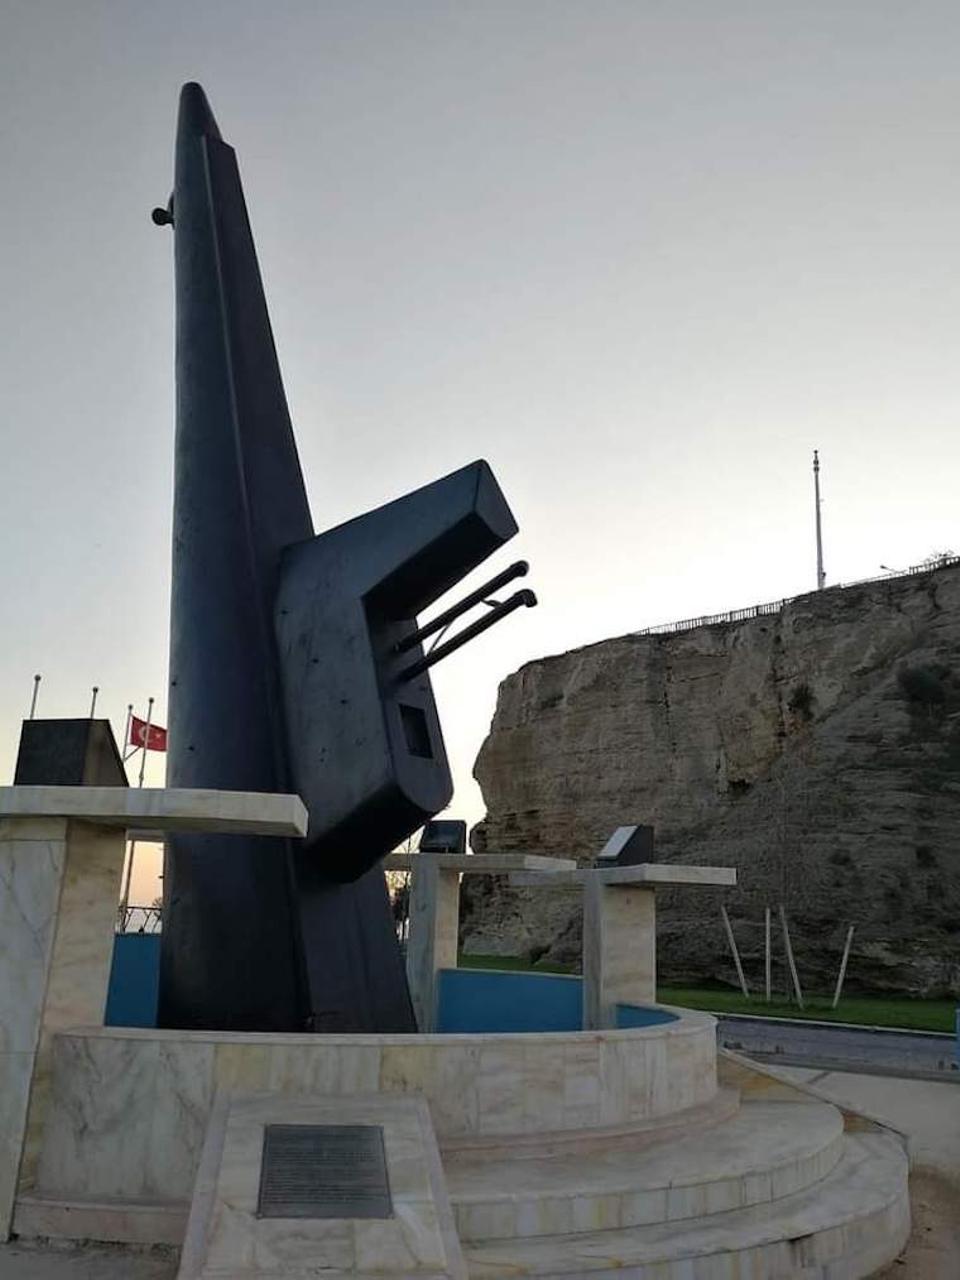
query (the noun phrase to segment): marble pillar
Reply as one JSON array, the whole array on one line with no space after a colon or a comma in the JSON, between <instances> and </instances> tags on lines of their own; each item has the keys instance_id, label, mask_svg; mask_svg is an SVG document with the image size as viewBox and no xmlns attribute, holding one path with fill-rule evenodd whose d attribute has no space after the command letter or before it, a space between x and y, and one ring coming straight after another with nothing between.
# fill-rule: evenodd
<instances>
[{"instance_id":1,"label":"marble pillar","mask_svg":"<svg viewBox=\"0 0 960 1280\"><path fill-rule=\"evenodd\" d=\"M613 1028L616 1024L616 1004L623 1003L644 1005L656 1002L656 925L655 892L651 887L606 882L604 875L595 873L584 876L583 953L583 1029Z\"/></svg>"},{"instance_id":2,"label":"marble pillar","mask_svg":"<svg viewBox=\"0 0 960 1280\"><path fill-rule=\"evenodd\" d=\"M105 1011L127 829L147 830L155 840L171 829L303 837L309 817L298 795L71 785L0 787L0 1242L8 1237L16 1193L32 1188L49 1097L52 1041L58 1032L77 1027L101 1027Z\"/></svg>"},{"instance_id":3,"label":"marble pillar","mask_svg":"<svg viewBox=\"0 0 960 1280\"><path fill-rule=\"evenodd\" d=\"M112 956L114 925L125 846L124 830L54 817L0 818L0 1240L8 1238L16 1187L31 1185L49 1091L51 1036L72 1025L102 1025Z\"/></svg>"},{"instance_id":4,"label":"marble pillar","mask_svg":"<svg viewBox=\"0 0 960 1280\"><path fill-rule=\"evenodd\" d=\"M457 968L459 924L460 872L441 866L437 855L421 854L412 862L406 959L408 982L418 1027L421 1032L432 1032L436 1027L437 975L440 968Z\"/></svg>"}]
</instances>

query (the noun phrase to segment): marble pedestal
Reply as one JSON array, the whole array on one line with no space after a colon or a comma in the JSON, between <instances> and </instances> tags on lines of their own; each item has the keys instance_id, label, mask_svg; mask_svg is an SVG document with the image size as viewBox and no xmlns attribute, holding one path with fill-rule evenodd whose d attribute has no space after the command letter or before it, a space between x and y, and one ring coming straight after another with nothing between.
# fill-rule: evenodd
<instances>
[{"instance_id":1,"label":"marble pedestal","mask_svg":"<svg viewBox=\"0 0 960 1280\"><path fill-rule=\"evenodd\" d=\"M354 1276L466 1280L466 1270L455 1226L428 1106L422 1097L375 1094L344 1097L262 1095L221 1096L212 1112L197 1175L177 1280L272 1280L279 1277ZM389 1212L377 1217L261 1216L258 1205L265 1128L269 1126L367 1126L381 1129L389 1194Z\"/></svg>"},{"instance_id":2,"label":"marble pedestal","mask_svg":"<svg viewBox=\"0 0 960 1280\"><path fill-rule=\"evenodd\" d=\"M478 855L418 853L389 855L384 862L384 870L412 872L409 902L409 921L406 956L407 978L418 1026L421 1032L433 1032L436 1026L437 976L440 970L458 966L460 874L498 875L526 871L552 874L557 870L576 870L574 861L522 854Z\"/></svg>"},{"instance_id":3,"label":"marble pedestal","mask_svg":"<svg viewBox=\"0 0 960 1280\"><path fill-rule=\"evenodd\" d=\"M8 1238L17 1189L33 1182L42 1128L48 1106L51 1042L56 1032L78 1025L102 1025L105 1008L127 828L253 830L263 834L303 835L307 814L298 797L191 791L61 786L0 787L0 1241Z\"/></svg>"}]
</instances>

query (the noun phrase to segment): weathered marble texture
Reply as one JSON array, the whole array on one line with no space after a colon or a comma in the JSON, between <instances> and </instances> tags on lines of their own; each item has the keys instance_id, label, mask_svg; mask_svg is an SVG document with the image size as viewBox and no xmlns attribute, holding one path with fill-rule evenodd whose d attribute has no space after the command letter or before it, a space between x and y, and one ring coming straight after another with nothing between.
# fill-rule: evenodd
<instances>
[{"instance_id":1,"label":"weathered marble texture","mask_svg":"<svg viewBox=\"0 0 960 1280\"><path fill-rule=\"evenodd\" d=\"M6 1240L10 1233L22 1153L34 1059L33 1052L0 1052L0 1242Z\"/></svg>"},{"instance_id":2,"label":"weathered marble texture","mask_svg":"<svg viewBox=\"0 0 960 1280\"><path fill-rule=\"evenodd\" d=\"M178 1280L326 1274L467 1277L427 1106L423 1099L361 1094L350 1099L264 1095L221 1096L213 1110L198 1172ZM266 1124L366 1124L382 1126L393 1216L385 1219L261 1219L256 1216L264 1133Z\"/></svg>"},{"instance_id":3,"label":"weathered marble texture","mask_svg":"<svg viewBox=\"0 0 960 1280\"><path fill-rule=\"evenodd\" d=\"M746 1276L760 1280L862 1280L892 1261L901 1250L911 1229L906 1157L893 1133L869 1132L845 1135L842 1156L820 1180L781 1203L758 1202L704 1213L702 1204L682 1206L697 1209L696 1218L684 1218L681 1227L668 1216L649 1223L618 1228L611 1223L573 1239L570 1212L544 1202L544 1219L551 1231L543 1235L518 1205L515 1222L520 1229L513 1238L488 1238L464 1246L471 1277L494 1280L523 1275L624 1275L636 1280L732 1280ZM575 1250L576 1270L571 1265L571 1250Z\"/></svg>"},{"instance_id":4,"label":"weathered marble texture","mask_svg":"<svg viewBox=\"0 0 960 1280\"><path fill-rule=\"evenodd\" d=\"M553 861L558 865L554 869L528 868L510 872L510 886L545 888L587 884L593 882L609 885L647 885L672 886L735 887L737 883L737 869L732 866L689 866L650 863L622 866L577 868L565 860L530 857L523 861L545 863ZM493 861L506 862L510 855L503 855ZM485 859L486 855L477 854L472 857L477 860Z\"/></svg>"},{"instance_id":5,"label":"weathered marble texture","mask_svg":"<svg viewBox=\"0 0 960 1280\"><path fill-rule=\"evenodd\" d=\"M422 1032L432 1032L436 1025L437 977L440 968L457 968L460 884L458 870L442 869L435 855L419 855L412 874L409 902L409 921L406 960L407 977L418 1026Z\"/></svg>"},{"instance_id":6,"label":"weathered marble texture","mask_svg":"<svg viewBox=\"0 0 960 1280\"><path fill-rule=\"evenodd\" d=\"M754 1102L725 1124L708 1128L693 1127L673 1140L641 1149L613 1142L594 1148L588 1157L580 1147L562 1156L516 1158L511 1149L479 1161L472 1153L448 1155L444 1167L462 1241L562 1234L569 1230L589 1232L701 1217L779 1200L811 1186L831 1172L843 1153L843 1119L830 1104L809 1101L798 1105L782 1102Z\"/></svg>"},{"instance_id":7,"label":"weathered marble texture","mask_svg":"<svg viewBox=\"0 0 960 1280\"><path fill-rule=\"evenodd\" d=\"M8 1235L15 1192L34 1186L50 1091L51 1038L64 1027L102 1023L112 956L114 922L127 828L148 826L157 830L208 830L303 836L308 819L299 796L195 790L19 786L0 788L0 1240ZM187 1080L168 1093L157 1083L158 1099L153 1119L171 1134L159 1185L195 1166L195 1152L189 1143L198 1122L190 1109L198 1105L204 1117L209 1100L203 1089L197 1101ZM114 1098L129 1100L131 1082L136 1083L150 1064L139 1058L129 1079L117 1078ZM157 1081L169 1071L169 1053L157 1051ZM176 1142L182 1128L187 1133L182 1145ZM184 1067L183 1053L177 1057L177 1071ZM110 1099L104 1104L110 1120Z\"/></svg>"},{"instance_id":8,"label":"weathered marble texture","mask_svg":"<svg viewBox=\"0 0 960 1280\"><path fill-rule=\"evenodd\" d=\"M0 823L0 1052L33 1052L39 1035L39 1019L46 993L48 970L53 944L60 885L66 861L66 823L53 821L39 826L31 836L28 823Z\"/></svg>"},{"instance_id":9,"label":"weathered marble texture","mask_svg":"<svg viewBox=\"0 0 960 1280\"><path fill-rule=\"evenodd\" d=\"M181 1200L190 1196L207 1118L217 1091L252 1092L273 1091L285 1095L327 1094L348 1099L360 1093L420 1093L426 1098L440 1142L475 1136L548 1133L628 1124L670 1114L711 1100L716 1094L715 1021L708 1015L679 1010L677 1022L635 1030L537 1035L337 1036L278 1035L95 1028L63 1032L54 1038L54 1092L40 1159L38 1187L43 1194Z\"/></svg>"},{"instance_id":10,"label":"weathered marble texture","mask_svg":"<svg viewBox=\"0 0 960 1280\"><path fill-rule=\"evenodd\" d=\"M54 820L41 823L0 819L0 1241L8 1237L19 1173L35 1059L41 1035L50 964L54 948L56 915L66 858L66 823Z\"/></svg>"},{"instance_id":11,"label":"weathered marble texture","mask_svg":"<svg viewBox=\"0 0 960 1280\"><path fill-rule=\"evenodd\" d=\"M112 960L114 927L124 856L124 836L121 831L73 821L67 823L66 860L60 888L60 899L29 1106L27 1131L19 1181L21 1186L31 1186L35 1176L43 1124L49 1100L50 1082L51 1036L69 1026L99 1024L103 1019Z\"/></svg>"},{"instance_id":12,"label":"weathered marble texture","mask_svg":"<svg viewBox=\"0 0 960 1280\"><path fill-rule=\"evenodd\" d=\"M481 874L488 875L529 871L553 873L559 871L572 871L576 869L576 860L516 853L500 854L445 854L391 853L383 861L384 870L408 872L415 871L428 859L441 870L457 871L463 874Z\"/></svg>"},{"instance_id":13,"label":"weathered marble texture","mask_svg":"<svg viewBox=\"0 0 960 1280\"><path fill-rule=\"evenodd\" d=\"M120 830L46 816L35 818L0 818L0 1239L8 1234L15 1191L33 1184L51 1085L50 1067L52 1036L67 1026L102 1022L111 965L114 922L124 851L124 836Z\"/></svg>"},{"instance_id":14,"label":"weathered marble texture","mask_svg":"<svg viewBox=\"0 0 960 1280\"><path fill-rule=\"evenodd\" d=\"M160 831L199 831L287 836L304 836L307 828L307 811L297 795L197 789L48 786L0 787L0 818L74 818L99 825L123 828L147 827Z\"/></svg>"},{"instance_id":15,"label":"weathered marble texture","mask_svg":"<svg viewBox=\"0 0 960 1280\"><path fill-rule=\"evenodd\" d=\"M600 878L588 876L584 884L583 956L583 1025L590 1028L611 1027L616 1024L616 1004L622 1003L642 1005L656 1003L656 904L653 890L629 884L605 883Z\"/></svg>"}]
</instances>

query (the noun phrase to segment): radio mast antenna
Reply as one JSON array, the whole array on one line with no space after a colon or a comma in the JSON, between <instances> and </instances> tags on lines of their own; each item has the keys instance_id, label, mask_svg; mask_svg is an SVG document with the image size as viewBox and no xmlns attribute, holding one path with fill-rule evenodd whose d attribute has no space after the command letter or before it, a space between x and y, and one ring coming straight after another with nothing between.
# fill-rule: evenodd
<instances>
[{"instance_id":1,"label":"radio mast antenna","mask_svg":"<svg viewBox=\"0 0 960 1280\"><path fill-rule=\"evenodd\" d=\"M818 455L818 451L814 449L813 460L813 466L815 497L816 550L817 562L817 590L824 590L826 577L823 564L822 532L821 515L821 503L819 477L820 467Z\"/></svg>"}]
</instances>

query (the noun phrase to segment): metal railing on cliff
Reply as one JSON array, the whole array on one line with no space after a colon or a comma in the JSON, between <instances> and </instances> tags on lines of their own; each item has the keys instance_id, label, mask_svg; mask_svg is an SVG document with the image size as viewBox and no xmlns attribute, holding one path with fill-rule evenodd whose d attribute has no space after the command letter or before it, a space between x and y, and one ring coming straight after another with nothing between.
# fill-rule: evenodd
<instances>
[{"instance_id":1,"label":"metal railing on cliff","mask_svg":"<svg viewBox=\"0 0 960 1280\"><path fill-rule=\"evenodd\" d=\"M779 613L785 606L808 596L819 595L818 591L811 591L769 602L716 614L702 616L643 628L632 634L642 636L672 634L704 627L731 623ZM892 570L877 576L825 587L825 592L840 591L873 583L924 574L960 564L960 555L942 555L902 570Z\"/></svg>"}]
</instances>

